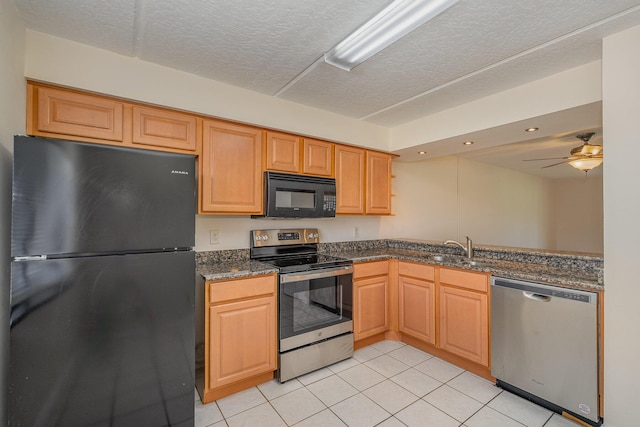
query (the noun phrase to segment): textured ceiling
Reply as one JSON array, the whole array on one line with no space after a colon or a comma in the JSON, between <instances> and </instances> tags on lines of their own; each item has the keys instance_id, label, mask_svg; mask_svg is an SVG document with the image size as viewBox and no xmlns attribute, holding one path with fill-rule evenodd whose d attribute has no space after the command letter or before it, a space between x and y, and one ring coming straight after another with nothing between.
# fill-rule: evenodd
<instances>
[{"instance_id":1,"label":"textured ceiling","mask_svg":"<svg viewBox=\"0 0 640 427\"><path fill-rule=\"evenodd\" d=\"M445 12L349 72L325 64L321 59L326 51L388 4L391 0L174 0L170 1L136 0L89 1L83 0L12 0L28 28L170 67L222 82L389 127L393 127L466 102L599 59L603 37L640 24L640 0L526 0L461 0Z\"/></svg>"}]
</instances>

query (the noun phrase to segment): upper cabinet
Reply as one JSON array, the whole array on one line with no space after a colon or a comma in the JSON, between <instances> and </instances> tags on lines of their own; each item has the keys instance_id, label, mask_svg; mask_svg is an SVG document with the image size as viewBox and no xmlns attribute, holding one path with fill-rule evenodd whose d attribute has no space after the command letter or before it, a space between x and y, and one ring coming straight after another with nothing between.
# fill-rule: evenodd
<instances>
[{"instance_id":1,"label":"upper cabinet","mask_svg":"<svg viewBox=\"0 0 640 427\"><path fill-rule=\"evenodd\" d=\"M35 82L27 82L27 134L31 135L129 147L197 155L199 159L199 214L215 214L260 215L263 210L263 174L264 170L335 178L337 195L336 214L357 215L391 215L391 154L364 149L216 119L210 117Z\"/></svg>"},{"instance_id":2,"label":"upper cabinet","mask_svg":"<svg viewBox=\"0 0 640 427\"><path fill-rule=\"evenodd\" d=\"M27 133L33 135L148 149L196 154L198 147L200 118L195 115L162 108L136 104L102 96L28 82Z\"/></svg>"},{"instance_id":3,"label":"upper cabinet","mask_svg":"<svg viewBox=\"0 0 640 427\"><path fill-rule=\"evenodd\" d=\"M117 142L122 142L124 133L124 103L115 100L64 90L30 85L28 93L30 104L27 116L28 133L34 135L56 137L72 137Z\"/></svg>"},{"instance_id":4,"label":"upper cabinet","mask_svg":"<svg viewBox=\"0 0 640 427\"><path fill-rule=\"evenodd\" d=\"M263 131L258 128L216 120L203 120L203 134L202 155L200 159L200 213L210 213L259 214L263 211L262 150Z\"/></svg>"},{"instance_id":5,"label":"upper cabinet","mask_svg":"<svg viewBox=\"0 0 640 427\"><path fill-rule=\"evenodd\" d=\"M266 149L265 158L267 170L295 173L300 173L300 138L294 135L271 131L266 131Z\"/></svg>"},{"instance_id":6,"label":"upper cabinet","mask_svg":"<svg viewBox=\"0 0 640 427\"><path fill-rule=\"evenodd\" d=\"M364 196L365 174L365 150L353 147L340 145L336 145L335 150L336 176L336 194L337 192L336 211L337 214L364 214Z\"/></svg>"},{"instance_id":7,"label":"upper cabinet","mask_svg":"<svg viewBox=\"0 0 640 427\"><path fill-rule=\"evenodd\" d=\"M348 146L336 145L335 150L337 197L337 214L391 215L391 165L392 155Z\"/></svg>"},{"instance_id":8,"label":"upper cabinet","mask_svg":"<svg viewBox=\"0 0 640 427\"><path fill-rule=\"evenodd\" d=\"M332 177L333 167L333 144L328 142L312 139L299 137L294 135L272 131L266 131L265 170L302 174Z\"/></svg>"},{"instance_id":9,"label":"upper cabinet","mask_svg":"<svg viewBox=\"0 0 640 427\"><path fill-rule=\"evenodd\" d=\"M195 151L197 147L197 124L199 120L195 115L151 107L133 106L132 110L133 118L132 127L133 131L132 136L132 143L137 145L170 148L177 148L191 151Z\"/></svg>"},{"instance_id":10,"label":"upper cabinet","mask_svg":"<svg viewBox=\"0 0 640 427\"><path fill-rule=\"evenodd\" d=\"M367 150L366 155L367 168L366 191L366 214L379 215L391 215L391 166L392 156L388 154L379 152L375 152Z\"/></svg>"},{"instance_id":11,"label":"upper cabinet","mask_svg":"<svg viewBox=\"0 0 640 427\"><path fill-rule=\"evenodd\" d=\"M306 174L330 177L333 176L333 162L334 144L324 141L307 138L303 138L303 164L302 173Z\"/></svg>"}]
</instances>

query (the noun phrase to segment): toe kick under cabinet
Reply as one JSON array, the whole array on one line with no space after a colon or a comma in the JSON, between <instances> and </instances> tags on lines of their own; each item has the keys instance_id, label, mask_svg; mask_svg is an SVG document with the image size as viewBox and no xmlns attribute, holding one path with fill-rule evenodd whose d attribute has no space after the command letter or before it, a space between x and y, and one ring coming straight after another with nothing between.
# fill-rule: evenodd
<instances>
[{"instance_id":1,"label":"toe kick under cabinet","mask_svg":"<svg viewBox=\"0 0 640 427\"><path fill-rule=\"evenodd\" d=\"M272 379L277 366L276 329L277 304L276 299L276 275L265 275L231 280L200 282L197 289L196 310L196 387L204 404Z\"/></svg>"}]
</instances>

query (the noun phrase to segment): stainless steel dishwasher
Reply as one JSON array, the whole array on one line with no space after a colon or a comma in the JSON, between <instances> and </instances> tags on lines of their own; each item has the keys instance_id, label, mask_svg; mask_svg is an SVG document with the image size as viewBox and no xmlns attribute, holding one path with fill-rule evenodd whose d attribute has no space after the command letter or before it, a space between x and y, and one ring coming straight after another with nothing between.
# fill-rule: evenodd
<instances>
[{"instance_id":1,"label":"stainless steel dishwasher","mask_svg":"<svg viewBox=\"0 0 640 427\"><path fill-rule=\"evenodd\" d=\"M491 278L491 373L497 380L497 385L559 413L565 412L591 425L600 425L602 421L598 411L598 293L540 284L533 282L497 277Z\"/></svg>"}]
</instances>

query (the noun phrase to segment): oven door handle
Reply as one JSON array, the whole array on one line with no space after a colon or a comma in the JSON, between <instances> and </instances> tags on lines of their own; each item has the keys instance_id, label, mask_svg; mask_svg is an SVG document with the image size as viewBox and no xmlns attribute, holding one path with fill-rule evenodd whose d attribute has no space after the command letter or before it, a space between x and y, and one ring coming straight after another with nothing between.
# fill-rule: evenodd
<instances>
[{"instance_id":1,"label":"oven door handle","mask_svg":"<svg viewBox=\"0 0 640 427\"><path fill-rule=\"evenodd\" d=\"M345 266L341 267L337 267L324 269L312 272L298 273L300 272L279 275L280 283L286 283L310 280L320 278L331 277L353 273L353 266Z\"/></svg>"}]
</instances>

